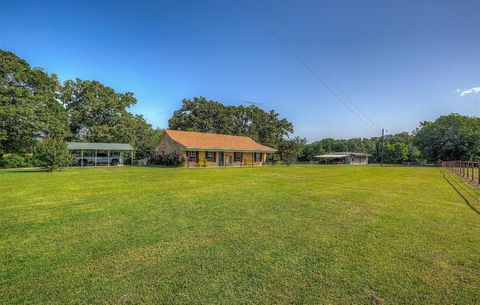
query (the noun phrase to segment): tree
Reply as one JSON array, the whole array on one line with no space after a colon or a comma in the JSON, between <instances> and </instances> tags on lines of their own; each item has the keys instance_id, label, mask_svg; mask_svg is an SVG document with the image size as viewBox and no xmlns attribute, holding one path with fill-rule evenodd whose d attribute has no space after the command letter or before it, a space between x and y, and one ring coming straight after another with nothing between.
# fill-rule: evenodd
<instances>
[{"instance_id":1,"label":"tree","mask_svg":"<svg viewBox=\"0 0 480 305\"><path fill-rule=\"evenodd\" d=\"M69 136L66 112L58 100L59 82L55 74L49 74L38 68L31 68L27 62L10 52L0 50L0 151L21 153L30 152L38 139L47 136L53 136L61 138Z\"/></svg>"},{"instance_id":2,"label":"tree","mask_svg":"<svg viewBox=\"0 0 480 305\"><path fill-rule=\"evenodd\" d=\"M129 113L124 114L115 127L113 131L114 139L118 142L130 143L135 151L136 158L141 159L145 158L150 159L155 155L155 150L160 138L162 131L158 129L153 129L151 125L147 123L142 115L133 115Z\"/></svg>"},{"instance_id":3,"label":"tree","mask_svg":"<svg viewBox=\"0 0 480 305\"><path fill-rule=\"evenodd\" d=\"M77 78L75 81L69 80L63 84L61 92L61 99L68 115L70 130L74 138L78 140L87 139L93 139L96 141L110 142L114 141L114 135L116 126L125 115L129 114L126 109L136 103L136 99L132 92L122 93L118 93L113 89L97 81L83 80Z\"/></svg>"},{"instance_id":4,"label":"tree","mask_svg":"<svg viewBox=\"0 0 480 305\"><path fill-rule=\"evenodd\" d=\"M292 163L296 161L298 156L300 155L307 141L305 138L296 137L292 139L285 139L280 142L278 146L278 154L280 155L280 159L285 162L288 166Z\"/></svg>"},{"instance_id":5,"label":"tree","mask_svg":"<svg viewBox=\"0 0 480 305\"><path fill-rule=\"evenodd\" d=\"M175 112L169 122L170 129L216 133L234 135L240 135L249 136L264 145L276 147L282 140L286 136L293 132L293 125L288 120L280 118L278 113L273 110L267 112L254 105L248 107L240 106L226 106L218 102L209 100L203 97L195 97L191 99L183 99L181 108Z\"/></svg>"},{"instance_id":6,"label":"tree","mask_svg":"<svg viewBox=\"0 0 480 305\"><path fill-rule=\"evenodd\" d=\"M21 155L32 152L40 139L47 138L66 139L80 141L105 142L123 142L130 143L136 151L136 157L141 158L149 157L153 155L160 131L152 128L141 115L132 114L126 110L137 102L132 92L119 93L97 81L83 80L68 80L62 85L54 74L49 74L38 68L31 68L27 62L10 52L0 50L0 156L4 153L13 153Z\"/></svg>"},{"instance_id":7,"label":"tree","mask_svg":"<svg viewBox=\"0 0 480 305\"><path fill-rule=\"evenodd\" d=\"M147 123L142 115L134 115L127 111L127 108L137 103L133 93L129 92L125 93L118 93L113 89L97 81L89 81L77 79L74 81L69 80L65 82L62 88L62 93L61 97L67 111L70 124L70 130L75 140L94 142L104 142L108 143L117 142L130 143L136 152L136 157L139 159L152 157L159 138L160 131L153 129L151 125Z\"/></svg>"},{"instance_id":8,"label":"tree","mask_svg":"<svg viewBox=\"0 0 480 305\"><path fill-rule=\"evenodd\" d=\"M57 138L53 137L47 137L42 140L37 142L34 151L34 157L38 166L46 170L50 171L62 169L64 167L68 166L71 162L71 155L68 149L66 142L62 139Z\"/></svg>"},{"instance_id":9,"label":"tree","mask_svg":"<svg viewBox=\"0 0 480 305\"><path fill-rule=\"evenodd\" d=\"M392 164L401 163L408 160L408 153L409 155L408 145L404 143L398 142L396 143L387 143L385 144L384 155L384 162Z\"/></svg>"},{"instance_id":10,"label":"tree","mask_svg":"<svg viewBox=\"0 0 480 305\"><path fill-rule=\"evenodd\" d=\"M433 122L426 121L421 123L419 128L415 131L415 143L424 158L434 161L439 160L449 161L450 160L478 160L480 157L480 118L464 116L457 114L449 114L451 115L441 116Z\"/></svg>"}]
</instances>

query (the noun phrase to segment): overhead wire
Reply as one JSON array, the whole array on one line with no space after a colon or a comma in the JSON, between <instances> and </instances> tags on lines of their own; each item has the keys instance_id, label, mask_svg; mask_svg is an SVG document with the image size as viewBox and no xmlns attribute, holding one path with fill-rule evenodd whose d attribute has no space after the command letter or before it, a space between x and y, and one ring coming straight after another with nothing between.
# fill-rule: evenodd
<instances>
[{"instance_id":1,"label":"overhead wire","mask_svg":"<svg viewBox=\"0 0 480 305\"><path fill-rule=\"evenodd\" d=\"M291 54L324 86L328 91L348 109L361 121L367 126L377 132L382 128L369 117L353 102L333 79L312 55L288 29L280 17L274 12L273 8L270 8L272 14L282 26L289 35L310 59L315 65L326 77L343 97L343 98L321 77L318 74L315 70L311 68L309 64L296 52L272 27L268 27L268 29L273 36L282 43ZM254 14L261 19L259 15L254 10ZM248 0L244 0L244 4L248 2Z\"/></svg>"},{"instance_id":2,"label":"overhead wire","mask_svg":"<svg viewBox=\"0 0 480 305\"><path fill-rule=\"evenodd\" d=\"M350 104L366 119L374 126L379 129L383 128L377 124L356 105L352 100L330 75L316 59L311 53L300 41L288 28L288 27L284 21L276 12L274 8L268 0L263 0L269 10L271 14L282 26L290 37L297 45L310 59L315 65L327 78L331 83Z\"/></svg>"}]
</instances>

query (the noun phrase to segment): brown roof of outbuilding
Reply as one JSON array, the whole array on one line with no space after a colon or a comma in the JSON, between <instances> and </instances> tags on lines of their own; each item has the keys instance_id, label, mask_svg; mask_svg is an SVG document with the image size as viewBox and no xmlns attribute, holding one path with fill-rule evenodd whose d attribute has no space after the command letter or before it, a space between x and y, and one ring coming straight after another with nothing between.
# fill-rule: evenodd
<instances>
[{"instance_id":1,"label":"brown roof of outbuilding","mask_svg":"<svg viewBox=\"0 0 480 305\"><path fill-rule=\"evenodd\" d=\"M165 130L166 134L173 140L188 149L196 149L219 150L241 151L264 152L275 152L276 150L270 147L259 144L249 137L207 133L187 131L171 130Z\"/></svg>"}]
</instances>

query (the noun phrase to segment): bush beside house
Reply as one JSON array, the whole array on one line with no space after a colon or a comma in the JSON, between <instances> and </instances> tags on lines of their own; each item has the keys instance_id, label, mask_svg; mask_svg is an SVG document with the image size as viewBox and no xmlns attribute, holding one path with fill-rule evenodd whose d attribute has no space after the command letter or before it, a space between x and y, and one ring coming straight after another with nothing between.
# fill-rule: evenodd
<instances>
[{"instance_id":1,"label":"bush beside house","mask_svg":"<svg viewBox=\"0 0 480 305\"><path fill-rule=\"evenodd\" d=\"M154 165L169 166L178 167L183 166L186 160L185 159L181 154L173 153L169 153L171 154L162 154L156 155L152 158L150 160L150 164Z\"/></svg>"}]
</instances>

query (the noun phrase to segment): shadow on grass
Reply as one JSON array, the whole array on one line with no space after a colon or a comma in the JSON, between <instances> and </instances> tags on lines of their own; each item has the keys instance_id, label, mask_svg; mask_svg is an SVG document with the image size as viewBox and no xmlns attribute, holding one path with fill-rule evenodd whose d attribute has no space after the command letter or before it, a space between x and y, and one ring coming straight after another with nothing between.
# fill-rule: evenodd
<instances>
[{"instance_id":1,"label":"shadow on grass","mask_svg":"<svg viewBox=\"0 0 480 305\"><path fill-rule=\"evenodd\" d=\"M467 185L463 181L459 181L453 177L449 177L442 171L443 178L449 183L452 187L472 210L480 216L480 211L478 207L477 207L480 203L480 195L474 190Z\"/></svg>"},{"instance_id":2,"label":"shadow on grass","mask_svg":"<svg viewBox=\"0 0 480 305\"><path fill-rule=\"evenodd\" d=\"M44 170L40 169L30 168L26 169L18 168L13 168L11 169L1 169L0 173L28 173L41 172L45 172Z\"/></svg>"}]
</instances>

